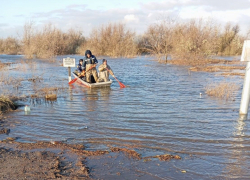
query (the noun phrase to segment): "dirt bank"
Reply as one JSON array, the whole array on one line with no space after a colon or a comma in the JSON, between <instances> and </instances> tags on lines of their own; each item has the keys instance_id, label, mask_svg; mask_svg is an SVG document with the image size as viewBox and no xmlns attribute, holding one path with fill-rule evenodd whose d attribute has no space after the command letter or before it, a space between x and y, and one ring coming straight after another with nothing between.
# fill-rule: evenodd
<instances>
[{"instance_id":1,"label":"dirt bank","mask_svg":"<svg viewBox=\"0 0 250 180\"><path fill-rule=\"evenodd\" d=\"M58 154L48 151L39 151L29 152L15 151L4 148L0 148L0 152L1 156L0 161L0 170L1 168L0 177L3 179L45 179L68 178L74 178L81 179L79 178L85 179L89 176L87 168L83 164L78 168L73 168L69 162L67 162L63 156L58 156Z\"/></svg>"},{"instance_id":2,"label":"dirt bank","mask_svg":"<svg viewBox=\"0 0 250 180\"><path fill-rule=\"evenodd\" d=\"M126 178L133 179L159 179L156 174L140 170L142 166L146 166L144 164L153 160L158 161L169 161L172 159L181 160L180 156L168 154L148 157L143 157L133 149L115 147L111 147L107 150L99 150L93 151L85 150L85 146L77 144L72 144L72 145L61 142L48 142L24 143L16 142L14 138L8 138L0 142L0 179L59 179L122 179ZM157 166L154 165L157 170Z\"/></svg>"}]
</instances>

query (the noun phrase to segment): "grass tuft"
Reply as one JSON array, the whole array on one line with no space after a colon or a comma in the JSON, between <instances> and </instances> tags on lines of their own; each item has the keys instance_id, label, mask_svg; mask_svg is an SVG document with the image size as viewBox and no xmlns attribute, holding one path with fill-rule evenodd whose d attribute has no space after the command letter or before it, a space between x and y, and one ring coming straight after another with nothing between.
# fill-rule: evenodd
<instances>
[{"instance_id":1,"label":"grass tuft","mask_svg":"<svg viewBox=\"0 0 250 180\"><path fill-rule=\"evenodd\" d=\"M16 107L12 100L10 100L10 98L6 96L2 95L0 97L0 111L1 113L7 111L11 110L15 110L16 108Z\"/></svg>"},{"instance_id":2,"label":"grass tuft","mask_svg":"<svg viewBox=\"0 0 250 180\"><path fill-rule=\"evenodd\" d=\"M230 100L231 99L233 100L236 93L239 89L239 86L237 84L229 82L221 82L217 84L213 84L209 85L205 88L206 90L206 94L210 96L216 97L222 99Z\"/></svg>"}]
</instances>

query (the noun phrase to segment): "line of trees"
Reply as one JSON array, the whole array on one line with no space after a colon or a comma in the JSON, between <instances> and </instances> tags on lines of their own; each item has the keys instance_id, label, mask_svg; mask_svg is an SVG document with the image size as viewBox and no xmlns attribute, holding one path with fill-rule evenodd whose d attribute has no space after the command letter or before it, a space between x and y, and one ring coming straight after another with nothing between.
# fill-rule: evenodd
<instances>
[{"instance_id":1,"label":"line of trees","mask_svg":"<svg viewBox=\"0 0 250 180\"><path fill-rule=\"evenodd\" d=\"M211 20L206 20L202 19L183 22L171 19L166 19L151 25L150 24L143 34L139 35L132 31L126 28L125 24L117 23L110 23L93 29L87 39L84 37L82 31L71 29L67 32L63 32L51 24L47 24L42 29L37 30L32 22L24 24L24 31L22 39L10 37L4 39L0 39L0 53L5 54L23 54L28 58L52 58L58 55L73 54L84 54L86 49L91 49L97 55L104 55L114 57L129 57L144 54L148 54L156 56L159 61L163 60L166 61L170 58L177 63L186 65L203 64L207 58L213 55L239 55L242 49L243 41L248 38L248 34L244 35L240 35L240 26L228 23L224 26L220 26Z\"/></svg>"}]
</instances>

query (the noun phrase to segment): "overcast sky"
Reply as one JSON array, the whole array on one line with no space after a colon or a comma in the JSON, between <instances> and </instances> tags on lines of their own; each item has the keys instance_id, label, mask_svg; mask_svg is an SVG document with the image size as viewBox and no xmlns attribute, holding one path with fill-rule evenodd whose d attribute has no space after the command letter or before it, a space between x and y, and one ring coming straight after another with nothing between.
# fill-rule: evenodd
<instances>
[{"instance_id":1,"label":"overcast sky","mask_svg":"<svg viewBox=\"0 0 250 180\"><path fill-rule=\"evenodd\" d=\"M191 18L197 18L214 19L219 23L223 24L227 22L240 25L242 33L245 33L250 27L250 0L156 0L119 0L121 1L113 0L0 0L0 38L5 38L8 36L17 37L22 35L24 24L31 21L34 22L37 28L41 27L45 24L51 23L62 30L65 31L71 28L73 28L84 31L84 35L88 35L92 28L111 22L121 22L126 24L126 27L138 33L142 33L147 29L148 25L152 24L163 17L172 17L187 20Z\"/></svg>"}]
</instances>

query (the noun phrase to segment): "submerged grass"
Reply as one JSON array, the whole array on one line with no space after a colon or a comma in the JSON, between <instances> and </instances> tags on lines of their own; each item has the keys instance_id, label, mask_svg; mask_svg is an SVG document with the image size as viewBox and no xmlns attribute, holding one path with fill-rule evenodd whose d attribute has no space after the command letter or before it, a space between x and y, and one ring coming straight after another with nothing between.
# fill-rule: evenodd
<instances>
[{"instance_id":1,"label":"submerged grass","mask_svg":"<svg viewBox=\"0 0 250 180\"><path fill-rule=\"evenodd\" d=\"M246 68L242 66L228 66L216 65L212 65L214 66L210 66L196 67L198 66L189 68L190 71L196 71L211 72L227 71L236 70L243 70Z\"/></svg>"},{"instance_id":2,"label":"submerged grass","mask_svg":"<svg viewBox=\"0 0 250 180\"><path fill-rule=\"evenodd\" d=\"M239 86L237 84L230 82L221 82L217 84L212 84L208 85L205 89L206 89L206 94L210 96L216 97L222 99L231 100L229 99L233 100L236 93L239 89Z\"/></svg>"},{"instance_id":3,"label":"submerged grass","mask_svg":"<svg viewBox=\"0 0 250 180\"><path fill-rule=\"evenodd\" d=\"M52 101L57 99L57 97L58 93L63 91L66 88L62 87L45 87L41 88L39 90L39 88L35 90L35 94L30 95L31 98L45 98L46 100L50 100Z\"/></svg>"},{"instance_id":4,"label":"submerged grass","mask_svg":"<svg viewBox=\"0 0 250 180\"><path fill-rule=\"evenodd\" d=\"M4 68L5 66L5 64L0 61L0 70Z\"/></svg>"},{"instance_id":5,"label":"submerged grass","mask_svg":"<svg viewBox=\"0 0 250 180\"><path fill-rule=\"evenodd\" d=\"M244 77L245 75L245 73L235 72L224 72L218 75L223 76L228 76L226 77L231 76L239 76Z\"/></svg>"}]
</instances>

